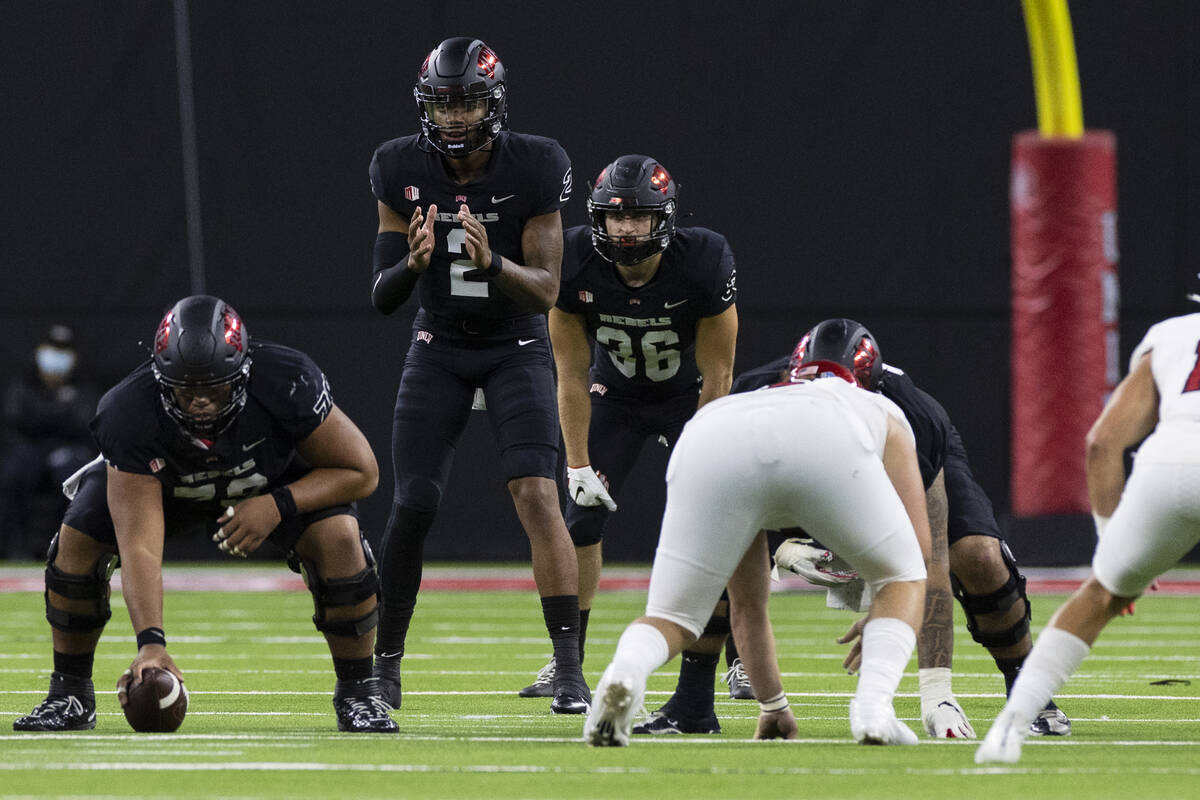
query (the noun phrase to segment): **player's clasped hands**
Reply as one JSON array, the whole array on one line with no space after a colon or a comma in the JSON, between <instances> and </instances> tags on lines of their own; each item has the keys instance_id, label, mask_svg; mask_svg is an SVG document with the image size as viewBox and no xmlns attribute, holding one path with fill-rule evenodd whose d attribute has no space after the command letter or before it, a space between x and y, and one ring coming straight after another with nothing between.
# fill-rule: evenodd
<instances>
[{"instance_id":1,"label":"player's clasped hands","mask_svg":"<svg viewBox=\"0 0 1200 800\"><path fill-rule=\"evenodd\" d=\"M457 217L466 235L465 241L466 251L477 269L486 269L490 266L492 255L485 226L471 213L469 207L465 204L461 204Z\"/></svg>"},{"instance_id":2,"label":"player's clasped hands","mask_svg":"<svg viewBox=\"0 0 1200 800\"><path fill-rule=\"evenodd\" d=\"M424 272L430 266L430 260L435 244L433 229L437 213L437 204L431 204L428 209L428 215L424 214L419 206L415 208L410 221L407 235L409 251L408 268L418 273Z\"/></svg>"},{"instance_id":3,"label":"player's clasped hands","mask_svg":"<svg viewBox=\"0 0 1200 800\"><path fill-rule=\"evenodd\" d=\"M246 499L236 506L229 507L217 520L220 526L212 538L218 545L219 549L234 556L247 557L249 553L254 552L281 521L279 510L273 498L269 494Z\"/></svg>"}]
</instances>

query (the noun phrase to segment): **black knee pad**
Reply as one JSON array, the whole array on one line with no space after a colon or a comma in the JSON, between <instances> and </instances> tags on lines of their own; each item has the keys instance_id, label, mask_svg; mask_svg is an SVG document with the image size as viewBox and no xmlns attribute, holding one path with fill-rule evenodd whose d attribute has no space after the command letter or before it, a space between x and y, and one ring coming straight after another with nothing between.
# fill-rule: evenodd
<instances>
[{"instance_id":1,"label":"black knee pad","mask_svg":"<svg viewBox=\"0 0 1200 800\"><path fill-rule=\"evenodd\" d=\"M50 544L45 575L45 589L44 594L47 620L53 628L69 633L87 633L102 629L111 617L109 580L119 564L119 558L115 553L98 559L87 574L80 575L65 573L53 564L59 549L57 533ZM54 607L50 600L50 591L73 600L92 600L92 613L71 612Z\"/></svg>"},{"instance_id":2,"label":"black knee pad","mask_svg":"<svg viewBox=\"0 0 1200 800\"><path fill-rule=\"evenodd\" d=\"M379 614L379 583L376 570L376 562L368 542L360 531L359 536L367 566L357 574L345 578L325 579L321 577L315 562L301 557L294 552L288 554L287 561L289 568L300 574L313 597L315 611L313 622L318 631L338 636L359 637L377 627ZM356 605L373 596L378 602L369 612L359 617L333 620L326 619L326 611L330 608Z\"/></svg>"},{"instance_id":3,"label":"black knee pad","mask_svg":"<svg viewBox=\"0 0 1200 800\"><path fill-rule=\"evenodd\" d=\"M568 525L568 531L574 547L585 547L599 544L602 540L605 515L595 515L587 514Z\"/></svg>"},{"instance_id":4,"label":"black knee pad","mask_svg":"<svg viewBox=\"0 0 1200 800\"><path fill-rule=\"evenodd\" d=\"M1026 579L1019 571L1010 550L1005 542L1000 541L1002 557L1010 574L1005 584L995 591L985 595L972 595L966 592L959 580L951 573L951 582L954 595L959 602L967 618L967 629L976 642L987 648L1011 646L1020 643L1030 631L1031 608L1026 591ZM1019 621L1004 631L980 632L976 617L981 614L1004 613L1019 601L1025 604L1025 614Z\"/></svg>"}]
</instances>

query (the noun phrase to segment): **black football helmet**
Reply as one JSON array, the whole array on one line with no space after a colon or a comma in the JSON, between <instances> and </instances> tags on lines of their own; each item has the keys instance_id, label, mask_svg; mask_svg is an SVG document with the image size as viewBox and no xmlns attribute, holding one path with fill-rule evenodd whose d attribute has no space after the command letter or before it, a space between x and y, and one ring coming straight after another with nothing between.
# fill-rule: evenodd
<instances>
[{"instance_id":1,"label":"black football helmet","mask_svg":"<svg viewBox=\"0 0 1200 800\"><path fill-rule=\"evenodd\" d=\"M830 373L870 391L876 391L883 371L883 363L877 342L866 327L851 319L835 318L822 321L805 333L795 348L789 363L788 382L794 382Z\"/></svg>"},{"instance_id":2,"label":"black football helmet","mask_svg":"<svg viewBox=\"0 0 1200 800\"><path fill-rule=\"evenodd\" d=\"M602 170L596 180L587 204L591 226L593 246L602 257L618 265L631 266L665 250L675 234L678 186L664 167L653 158L643 155L630 154L621 156ZM633 237L611 237L605 224L606 213L613 211L650 211L656 213L656 220L649 235Z\"/></svg>"},{"instance_id":3,"label":"black football helmet","mask_svg":"<svg viewBox=\"0 0 1200 800\"><path fill-rule=\"evenodd\" d=\"M448 157L462 157L491 143L507 124L507 102L504 67L493 50L481 40L467 37L455 37L444 40L427 56L419 71L413 92L424 137L433 147ZM449 130L451 126L441 126L434 122L432 111L439 106L473 102L486 103L486 113L480 122L468 126L463 137L443 138L443 130Z\"/></svg>"},{"instance_id":4,"label":"black football helmet","mask_svg":"<svg viewBox=\"0 0 1200 800\"><path fill-rule=\"evenodd\" d=\"M154 340L152 360L153 373L159 385L161 401L166 412L188 435L211 440L227 429L245 405L251 362L248 352L250 340L240 316L222 300L208 295L195 295L181 300L162 318ZM230 388L227 403L215 413L199 415L188 413L179 403L175 389L207 389L226 385Z\"/></svg>"}]
</instances>

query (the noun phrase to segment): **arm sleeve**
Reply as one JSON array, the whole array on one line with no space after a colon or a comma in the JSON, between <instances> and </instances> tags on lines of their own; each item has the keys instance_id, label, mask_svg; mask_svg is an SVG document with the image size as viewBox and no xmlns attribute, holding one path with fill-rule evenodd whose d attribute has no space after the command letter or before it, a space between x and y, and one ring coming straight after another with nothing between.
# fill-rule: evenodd
<instances>
[{"instance_id":1,"label":"arm sleeve","mask_svg":"<svg viewBox=\"0 0 1200 800\"><path fill-rule=\"evenodd\" d=\"M398 308L407 300L416 284L420 274L409 269L407 265L407 235L394 231L385 231L377 235L374 251L374 273L371 298L373 306L382 314L390 314Z\"/></svg>"}]
</instances>

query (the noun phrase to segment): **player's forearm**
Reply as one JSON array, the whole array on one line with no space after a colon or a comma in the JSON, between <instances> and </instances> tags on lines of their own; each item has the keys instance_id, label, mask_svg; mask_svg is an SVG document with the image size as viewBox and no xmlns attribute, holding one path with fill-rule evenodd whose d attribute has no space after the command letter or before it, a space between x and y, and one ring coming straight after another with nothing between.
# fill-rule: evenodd
<instances>
[{"instance_id":1,"label":"player's forearm","mask_svg":"<svg viewBox=\"0 0 1200 800\"><path fill-rule=\"evenodd\" d=\"M698 410L711 401L727 395L731 387L732 379L732 368L711 375L705 372L697 406Z\"/></svg>"},{"instance_id":2,"label":"player's forearm","mask_svg":"<svg viewBox=\"0 0 1200 800\"><path fill-rule=\"evenodd\" d=\"M162 549L134 544L118 544L121 562L122 594L127 607L134 632L139 632L151 627L163 629Z\"/></svg>"},{"instance_id":3,"label":"player's forearm","mask_svg":"<svg viewBox=\"0 0 1200 800\"><path fill-rule=\"evenodd\" d=\"M557 274L540 267L517 264L510 259L504 258L502 262L502 272L492 280L503 292L518 303L523 309L538 313L545 313L555 304L559 289L559 278Z\"/></svg>"},{"instance_id":4,"label":"player's forearm","mask_svg":"<svg viewBox=\"0 0 1200 800\"><path fill-rule=\"evenodd\" d=\"M590 425L590 398L586 389L586 376L582 381L574 380L560 380L558 394L560 425L562 429L567 466L578 467L590 463L588 444L588 433Z\"/></svg>"},{"instance_id":5,"label":"player's forearm","mask_svg":"<svg viewBox=\"0 0 1200 800\"><path fill-rule=\"evenodd\" d=\"M297 512L304 513L360 500L370 495L378 484L378 472L362 468L332 467L320 467L314 469L303 477L287 486L293 497Z\"/></svg>"},{"instance_id":6,"label":"player's forearm","mask_svg":"<svg viewBox=\"0 0 1200 800\"><path fill-rule=\"evenodd\" d=\"M737 648L757 697L762 698L773 698L784 691L776 657L775 641L771 624L765 608L747 608L731 603L731 625Z\"/></svg>"}]
</instances>

